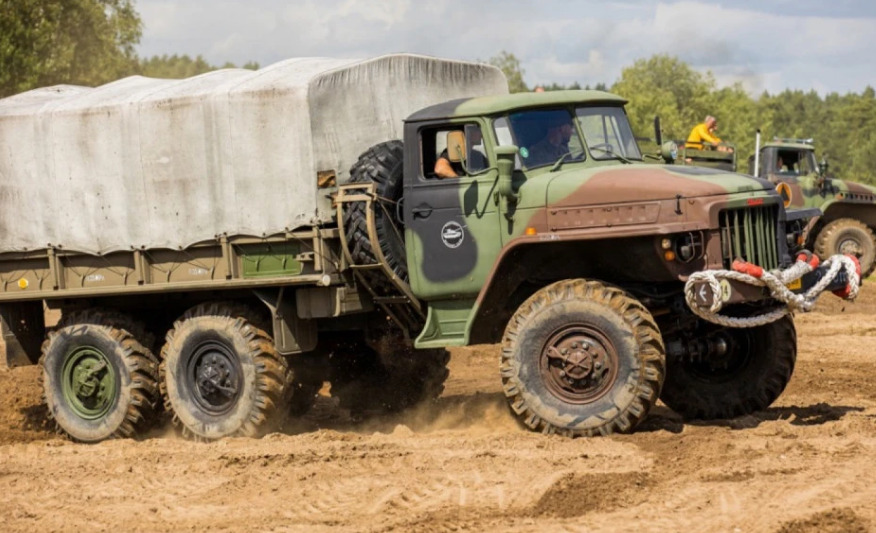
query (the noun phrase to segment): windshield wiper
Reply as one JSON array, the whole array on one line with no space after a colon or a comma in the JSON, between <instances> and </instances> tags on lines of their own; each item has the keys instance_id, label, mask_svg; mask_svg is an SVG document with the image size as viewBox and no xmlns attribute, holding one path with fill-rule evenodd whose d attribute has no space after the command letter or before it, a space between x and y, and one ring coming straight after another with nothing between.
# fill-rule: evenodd
<instances>
[{"instance_id":1,"label":"windshield wiper","mask_svg":"<svg viewBox=\"0 0 876 533\"><path fill-rule=\"evenodd\" d=\"M632 164L632 161L611 150L606 149L597 147L590 147L590 151L596 150L600 151L612 157L608 158L618 160L626 164Z\"/></svg>"},{"instance_id":2,"label":"windshield wiper","mask_svg":"<svg viewBox=\"0 0 876 533\"><path fill-rule=\"evenodd\" d=\"M572 152L566 152L554 163L549 172L554 172L558 170L559 170L566 158L570 156Z\"/></svg>"}]
</instances>

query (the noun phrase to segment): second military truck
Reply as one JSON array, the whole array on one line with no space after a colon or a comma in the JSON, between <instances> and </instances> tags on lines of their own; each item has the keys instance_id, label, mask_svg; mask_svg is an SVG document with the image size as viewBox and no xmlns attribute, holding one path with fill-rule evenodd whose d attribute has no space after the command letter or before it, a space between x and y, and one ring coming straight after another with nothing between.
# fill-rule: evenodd
<instances>
[{"instance_id":1,"label":"second military truck","mask_svg":"<svg viewBox=\"0 0 876 533\"><path fill-rule=\"evenodd\" d=\"M792 139L778 138L760 145L758 135L757 151L759 156L756 169L753 156L749 163L749 173L766 178L776 185L788 208L817 207L823 212L822 216L813 218L805 234L807 246L823 257L841 253L854 255L859 259L864 276L870 275L876 267L876 188L869 185L835 178L829 175L826 158L817 164L813 139Z\"/></svg>"},{"instance_id":2,"label":"second military truck","mask_svg":"<svg viewBox=\"0 0 876 533\"><path fill-rule=\"evenodd\" d=\"M770 269L789 265L801 222L788 220L779 195L766 180L709 169L668 165L638 149L619 96L593 90L509 95L503 74L489 66L399 54L366 61L295 59L254 72L227 70L178 81L131 78L93 89L65 86L42 89L0 100L0 305L9 364L40 363L49 415L63 433L85 443L140 434L166 415L187 436L199 439L262 434L308 409L325 381L342 405L360 413L401 409L440 395L447 374L448 346L499 343L497 362L510 408L523 425L537 431L578 436L633 430L659 398L687 418L726 418L766 408L782 392L793 372L796 350L795 326L789 317L753 329L728 329L701 321L687 309L682 292L686 277L699 270L728 268L737 257ZM743 291L729 310L742 317L774 304L764 292ZM46 328L43 306L62 311L59 324ZM458 177L439 178L435 169L448 165Z\"/></svg>"}]
</instances>

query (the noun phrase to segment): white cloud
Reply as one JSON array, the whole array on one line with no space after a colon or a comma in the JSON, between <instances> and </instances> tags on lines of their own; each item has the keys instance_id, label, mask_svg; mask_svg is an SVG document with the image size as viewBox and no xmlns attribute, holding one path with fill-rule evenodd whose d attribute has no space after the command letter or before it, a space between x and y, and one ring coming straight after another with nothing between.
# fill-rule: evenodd
<instances>
[{"instance_id":1,"label":"white cloud","mask_svg":"<svg viewBox=\"0 0 876 533\"><path fill-rule=\"evenodd\" d=\"M777 1L737 0L730 8L710 2L682 1L617 0L613 2L545 0L487 0L462 3L446 0L415 2L408 0L299 0L293 3L280 0L140 0L137 5L146 25L140 53L146 55L181 53L204 56L213 63L259 61L262 65L295 56L365 57L402 51L469 60L486 59L505 49L521 59L528 83L612 83L632 61L659 53L675 55L700 70L711 70L721 85L740 81L752 92L779 91L787 87L824 91L861 91L867 84L876 85L876 3L856 5L846 2L821 3L816 0Z\"/></svg>"},{"instance_id":2,"label":"white cloud","mask_svg":"<svg viewBox=\"0 0 876 533\"><path fill-rule=\"evenodd\" d=\"M403 22L410 6L410 0L385 0L381 3L367 2L363 2L359 0L347 0L338 10L339 14L349 17L358 17L364 20L381 22L387 30L397 23Z\"/></svg>"}]
</instances>

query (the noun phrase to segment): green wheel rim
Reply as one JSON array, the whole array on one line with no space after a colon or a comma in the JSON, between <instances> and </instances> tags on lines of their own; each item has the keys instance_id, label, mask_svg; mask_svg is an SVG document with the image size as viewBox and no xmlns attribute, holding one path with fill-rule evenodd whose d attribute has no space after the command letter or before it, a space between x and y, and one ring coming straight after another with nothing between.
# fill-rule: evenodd
<instances>
[{"instance_id":1,"label":"green wheel rim","mask_svg":"<svg viewBox=\"0 0 876 533\"><path fill-rule=\"evenodd\" d=\"M67 357L62 370L62 388L64 399L73 411L81 418L91 420L98 419L107 414L113 405L117 395L117 378L115 369L105 354L96 348L89 346L84 346L76 349Z\"/></svg>"}]
</instances>

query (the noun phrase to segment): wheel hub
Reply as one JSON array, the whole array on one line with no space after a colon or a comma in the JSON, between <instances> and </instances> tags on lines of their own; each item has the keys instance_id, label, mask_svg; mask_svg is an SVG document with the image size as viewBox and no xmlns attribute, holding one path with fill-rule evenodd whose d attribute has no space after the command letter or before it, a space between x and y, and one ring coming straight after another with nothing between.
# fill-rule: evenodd
<instances>
[{"instance_id":1,"label":"wheel hub","mask_svg":"<svg viewBox=\"0 0 876 533\"><path fill-rule=\"evenodd\" d=\"M857 257L861 256L863 252L861 244L855 239L851 238L844 238L839 244L838 249L839 253L844 254L848 254L853 255Z\"/></svg>"},{"instance_id":2,"label":"wheel hub","mask_svg":"<svg viewBox=\"0 0 876 533\"><path fill-rule=\"evenodd\" d=\"M240 395L242 380L242 370L236 354L224 344L216 342L206 342L197 347L190 359L188 376L194 386L193 396L197 404L206 411L212 414L221 414L229 411L235 404Z\"/></svg>"},{"instance_id":3,"label":"wheel hub","mask_svg":"<svg viewBox=\"0 0 876 533\"><path fill-rule=\"evenodd\" d=\"M106 356L98 349L91 347L80 347L68 356L62 370L62 391L68 404L77 415L85 419L96 419L106 414L111 407L116 394L116 375Z\"/></svg>"},{"instance_id":4,"label":"wheel hub","mask_svg":"<svg viewBox=\"0 0 876 533\"><path fill-rule=\"evenodd\" d=\"M573 403L587 403L598 399L609 390L617 375L617 353L609 340L599 332L586 326L572 326L555 333L546 344L542 354L540 368L543 379L551 392L566 401Z\"/></svg>"}]
</instances>

